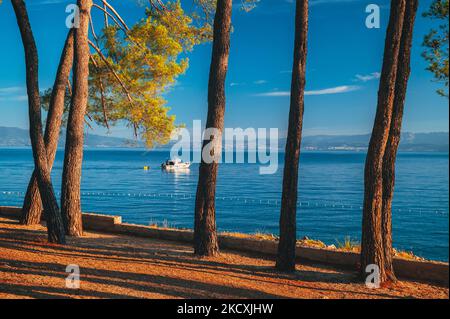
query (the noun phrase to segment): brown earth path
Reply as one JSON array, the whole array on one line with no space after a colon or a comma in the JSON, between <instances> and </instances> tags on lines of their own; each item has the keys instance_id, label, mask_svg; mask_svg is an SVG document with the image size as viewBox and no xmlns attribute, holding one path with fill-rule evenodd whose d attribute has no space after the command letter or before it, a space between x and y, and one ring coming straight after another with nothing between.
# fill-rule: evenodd
<instances>
[{"instance_id":1,"label":"brown earth path","mask_svg":"<svg viewBox=\"0 0 450 319\"><path fill-rule=\"evenodd\" d=\"M449 289L430 284L404 281L393 287L372 290L357 281L354 272L338 270L326 266L310 265L298 265L296 274L280 274L273 270L273 261L263 257L224 251L219 257L208 259L200 259L193 256L191 247L179 243L89 232L81 239L69 238L66 246L51 245L47 243L45 230L42 226L28 227L18 225L17 221L0 217L0 298L318 298L323 299L346 298L449 298ZM66 267L69 263L79 265L81 272L81 289L69 289L65 287Z\"/></svg>"}]
</instances>

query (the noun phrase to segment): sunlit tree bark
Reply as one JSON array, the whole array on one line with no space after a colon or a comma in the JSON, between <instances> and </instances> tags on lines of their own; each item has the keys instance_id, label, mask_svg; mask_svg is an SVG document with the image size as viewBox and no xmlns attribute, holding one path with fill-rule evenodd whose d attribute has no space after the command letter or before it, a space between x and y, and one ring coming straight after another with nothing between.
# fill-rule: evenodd
<instances>
[{"instance_id":1,"label":"sunlit tree bark","mask_svg":"<svg viewBox=\"0 0 450 319\"><path fill-rule=\"evenodd\" d=\"M215 158L221 150L221 141L224 124L225 100L225 80L227 75L230 44L231 18L232 12L232 0L218 0L214 22L214 27L212 59L210 70L208 93L208 112L206 128L213 128L217 129L216 133L211 136L211 142L215 144L210 153L211 157ZM197 189L195 211L194 242L194 246L195 254L202 256L213 256L219 253L219 249L217 237L215 210L215 197L218 166L217 160L210 163L205 162L203 156L199 171L199 179ZM202 150L210 141L206 140L210 136L207 136L203 143Z\"/></svg>"},{"instance_id":2,"label":"sunlit tree bark","mask_svg":"<svg viewBox=\"0 0 450 319\"><path fill-rule=\"evenodd\" d=\"M46 126L44 138L47 154L49 171L53 165L57 149L61 127L61 122L64 111L66 89L72 67L73 57L73 29L71 29L68 34L61 57L49 104L49 110L47 116ZM31 225L38 224L41 219L42 207L37 180L37 173L34 171L29 182L23 205L23 214L21 218L21 223L25 225Z\"/></svg>"},{"instance_id":3,"label":"sunlit tree bark","mask_svg":"<svg viewBox=\"0 0 450 319\"><path fill-rule=\"evenodd\" d=\"M395 164L401 135L401 131L405 100L407 89L408 80L410 75L410 62L413 33L414 24L417 10L418 0L411 0L407 3L406 8L398 60L398 66L396 79L395 92L392 117L389 135L383 162L383 191L382 214L382 233L383 241L385 270L390 280L395 281L395 275L393 265L392 228L392 202L394 194L395 176Z\"/></svg>"},{"instance_id":4,"label":"sunlit tree bark","mask_svg":"<svg viewBox=\"0 0 450 319\"><path fill-rule=\"evenodd\" d=\"M365 186L363 216L361 248L361 274L364 279L367 275L366 270L367 265L377 265L379 268L380 282L385 282L392 279L389 271L386 271L383 245L382 220L383 182L382 183L383 167L383 160L389 135L391 123L398 64L398 59L406 4L406 0L391 0L390 17L386 36L383 63L378 94L378 102L374 125L365 164Z\"/></svg>"},{"instance_id":5,"label":"sunlit tree bark","mask_svg":"<svg viewBox=\"0 0 450 319\"><path fill-rule=\"evenodd\" d=\"M23 43L25 53L26 67L26 78L28 98L30 127L30 136L39 191L40 193L48 229L48 238L50 242L65 244L65 239L64 230L60 212L55 196L51 179L45 144L42 132L41 111L39 90L38 77L38 55L25 4L23 0L11 0L15 12Z\"/></svg>"},{"instance_id":6,"label":"sunlit tree bark","mask_svg":"<svg viewBox=\"0 0 450 319\"><path fill-rule=\"evenodd\" d=\"M294 61L291 88L291 97L288 132L285 154L285 161L283 183L282 204L280 218L280 239L278 247L278 252L276 264L276 268L282 271L295 271L296 231L296 220L298 189L298 174L303 122L305 79L307 50L308 18L308 0L297 0L296 8L295 29Z\"/></svg>"},{"instance_id":7,"label":"sunlit tree bark","mask_svg":"<svg viewBox=\"0 0 450 319\"><path fill-rule=\"evenodd\" d=\"M92 0L78 0L78 4L80 12L80 27L75 29L74 38L73 86L72 91L72 96L67 127L65 152L62 181L61 203L63 219L67 234L73 236L82 236L83 232L81 208L81 196L80 192L84 136L84 119L87 107L88 97L89 57L90 56L88 40L89 20L90 12L92 5Z\"/></svg>"}]
</instances>

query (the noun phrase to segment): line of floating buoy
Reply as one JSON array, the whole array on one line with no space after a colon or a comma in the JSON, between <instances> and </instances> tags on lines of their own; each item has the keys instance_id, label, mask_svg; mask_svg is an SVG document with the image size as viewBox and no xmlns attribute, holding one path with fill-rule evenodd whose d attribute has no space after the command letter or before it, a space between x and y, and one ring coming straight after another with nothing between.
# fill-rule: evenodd
<instances>
[{"instance_id":1,"label":"line of floating buoy","mask_svg":"<svg viewBox=\"0 0 450 319\"><path fill-rule=\"evenodd\" d=\"M176 194L166 193L140 193L118 192L90 192L85 191L80 193L82 197L100 198L105 197L130 197L135 198L139 197L150 198L163 198L179 200L191 200L195 199L195 194L182 193ZM360 205L342 203L330 201L317 202L315 201L306 201L298 201L297 205L301 208L325 208L333 210L341 210L362 211L363 207ZM222 196L217 196L215 201L223 201L231 204L235 203L251 205L254 204L259 205L270 206L279 208L281 204L281 200L269 199L254 199L246 197ZM435 213L433 214L447 216L449 211L443 211L432 209L416 208L408 209L394 208L392 212L404 212L424 214ZM1 191L0 194L8 196L23 197L25 196L25 192L21 191ZM55 196L60 196L61 192L55 192Z\"/></svg>"}]
</instances>

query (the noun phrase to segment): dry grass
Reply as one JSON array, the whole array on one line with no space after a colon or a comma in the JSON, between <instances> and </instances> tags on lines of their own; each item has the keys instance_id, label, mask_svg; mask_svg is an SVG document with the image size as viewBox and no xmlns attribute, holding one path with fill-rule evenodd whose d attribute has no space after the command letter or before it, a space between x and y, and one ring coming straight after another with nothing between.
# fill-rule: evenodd
<instances>
[{"instance_id":1,"label":"dry grass","mask_svg":"<svg viewBox=\"0 0 450 319\"><path fill-rule=\"evenodd\" d=\"M262 240L276 241L279 239L275 235L267 233L259 232L257 232L253 234L248 234L233 232L221 232L220 234L222 235L239 238L246 238Z\"/></svg>"},{"instance_id":2,"label":"dry grass","mask_svg":"<svg viewBox=\"0 0 450 319\"><path fill-rule=\"evenodd\" d=\"M317 240L310 239L306 237L303 239L296 242L302 246L316 248L327 248L327 245L321 241Z\"/></svg>"},{"instance_id":3,"label":"dry grass","mask_svg":"<svg viewBox=\"0 0 450 319\"><path fill-rule=\"evenodd\" d=\"M342 242L340 240L336 240L337 245L328 245L321 241L304 237L303 239L297 240L297 245L305 247L325 249L342 251L360 253L361 249L360 243L356 240L352 240L350 236L346 236ZM235 232L221 232L220 234L222 235L239 238L245 238L261 240L278 241L279 237L271 233L259 232L252 234L247 234ZM414 255L414 252L405 251L394 249L394 256L396 257L411 260L424 261L427 259ZM155 229L168 230L181 230L176 228L171 227L171 226L166 219L161 223L151 221L150 227Z\"/></svg>"},{"instance_id":4,"label":"dry grass","mask_svg":"<svg viewBox=\"0 0 450 319\"><path fill-rule=\"evenodd\" d=\"M361 247L359 243L359 242L352 240L350 236L346 236L343 242L341 242L338 240L336 240L338 245L336 250L351 252L355 252L357 253L361 251Z\"/></svg>"},{"instance_id":5,"label":"dry grass","mask_svg":"<svg viewBox=\"0 0 450 319\"><path fill-rule=\"evenodd\" d=\"M296 274L285 274L274 271L272 260L259 256L226 252L215 258L198 258L194 256L190 246L171 242L149 239L92 233L88 232L83 238L69 238L66 246L50 245L46 242L45 230L42 226L30 227L19 226L16 221L0 218L0 298L317 298L321 299L338 298L448 298L448 289L429 284L405 281L394 286L371 290L359 282L355 272L337 270L329 267L312 265L298 265ZM65 287L66 266L70 264L78 264L81 270L81 289L73 290Z\"/></svg>"},{"instance_id":6,"label":"dry grass","mask_svg":"<svg viewBox=\"0 0 450 319\"><path fill-rule=\"evenodd\" d=\"M398 250L394 249L394 256L400 258L410 260L424 261L425 259L421 257L414 255L414 253L413 252Z\"/></svg>"}]
</instances>

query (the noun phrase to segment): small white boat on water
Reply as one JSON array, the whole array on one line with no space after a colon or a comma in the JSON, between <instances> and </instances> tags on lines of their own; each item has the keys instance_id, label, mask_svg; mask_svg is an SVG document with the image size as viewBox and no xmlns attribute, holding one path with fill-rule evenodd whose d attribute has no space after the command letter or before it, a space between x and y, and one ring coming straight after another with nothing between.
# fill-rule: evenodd
<instances>
[{"instance_id":1,"label":"small white boat on water","mask_svg":"<svg viewBox=\"0 0 450 319\"><path fill-rule=\"evenodd\" d=\"M163 163L161 166L162 169L168 171L185 170L189 169L189 168L191 164L190 162L184 162L179 159L170 159Z\"/></svg>"}]
</instances>

